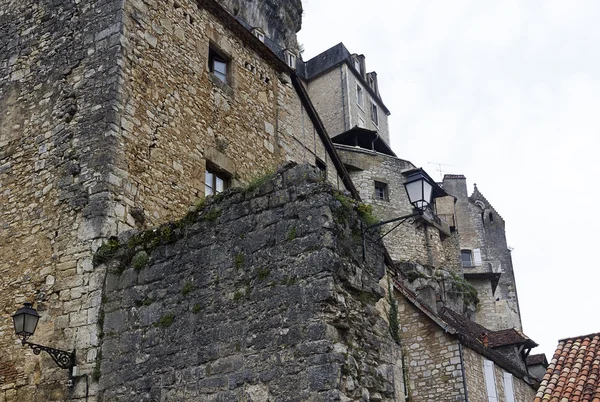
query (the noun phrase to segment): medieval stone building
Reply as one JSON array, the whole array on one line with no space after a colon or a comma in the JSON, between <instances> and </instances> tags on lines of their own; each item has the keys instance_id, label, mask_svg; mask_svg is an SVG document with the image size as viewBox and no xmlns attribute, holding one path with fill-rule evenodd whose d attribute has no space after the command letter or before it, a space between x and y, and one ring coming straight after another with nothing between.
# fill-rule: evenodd
<instances>
[{"instance_id":1,"label":"medieval stone building","mask_svg":"<svg viewBox=\"0 0 600 402\"><path fill-rule=\"evenodd\" d=\"M395 229L379 243L375 231L366 231L366 256L357 254L370 213L348 197L368 203L382 221L413 212L402 184L412 173L428 174L395 155L389 145L388 112L379 93L376 73L367 71L363 55L351 54L341 43L306 63L300 59L295 33L301 26L301 1L172 0L10 1L0 11L0 300L0 402L70 400L431 400L480 400L497 388L500 396L513 388L513 400L526 401L533 381L522 362L532 345L522 333L491 346L483 341L502 330L521 328L515 284L502 219L478 191L468 198L456 176L434 185L432 210ZM32 341L75 352L76 369L72 380L44 354L37 357L15 337L10 316L23 302L33 302L42 317ZM290 163L316 165L320 174L306 167L291 167ZM401 314L390 318L395 305ZM469 251L472 265L464 264Z\"/></svg>"}]
</instances>

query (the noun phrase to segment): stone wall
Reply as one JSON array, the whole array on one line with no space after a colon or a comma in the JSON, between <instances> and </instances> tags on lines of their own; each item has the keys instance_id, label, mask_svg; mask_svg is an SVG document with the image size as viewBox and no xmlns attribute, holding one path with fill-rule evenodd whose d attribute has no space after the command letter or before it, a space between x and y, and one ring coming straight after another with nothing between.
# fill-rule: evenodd
<instances>
[{"instance_id":1,"label":"stone wall","mask_svg":"<svg viewBox=\"0 0 600 402\"><path fill-rule=\"evenodd\" d=\"M466 377L469 400L476 401L488 401L484 372L484 357L478 353L467 347L463 348L463 356L465 363ZM524 381L513 375L512 375L515 398L515 402L531 402L535 396L535 390ZM503 378L504 370L496 365L494 365L494 371L498 401L506 401L504 383Z\"/></svg>"},{"instance_id":2,"label":"stone wall","mask_svg":"<svg viewBox=\"0 0 600 402\"><path fill-rule=\"evenodd\" d=\"M465 268L464 273L478 269L486 269L490 272L492 266L497 270L501 269L501 276L495 293L485 303L489 306L493 306L493 315L478 314L475 320L493 331L510 328L522 328L512 261L506 240L505 225L504 221L476 187L472 195L468 195L466 179L463 175L445 175L444 180L444 189L450 194L456 197L455 212L456 222L460 238L460 248L468 250L480 249L483 267Z\"/></svg>"},{"instance_id":3,"label":"stone wall","mask_svg":"<svg viewBox=\"0 0 600 402\"><path fill-rule=\"evenodd\" d=\"M398 302L398 306L401 328L400 334L404 356L404 362L408 371L408 391L411 402L430 401L461 401L465 400L459 345L458 339L448 334L433 321L401 295L396 293L395 296ZM470 399L474 401L484 401L481 399Z\"/></svg>"},{"instance_id":4,"label":"stone wall","mask_svg":"<svg viewBox=\"0 0 600 402\"><path fill-rule=\"evenodd\" d=\"M309 94L322 120L329 135L332 137L342 133L351 128L348 118L348 113L345 96L347 96L347 84L345 75L341 66L339 66L309 82L307 88Z\"/></svg>"},{"instance_id":5,"label":"stone wall","mask_svg":"<svg viewBox=\"0 0 600 402\"><path fill-rule=\"evenodd\" d=\"M378 282L384 273L381 249L369 249L368 264L363 263L356 232L360 226L351 201L333 193L317 171L298 166L281 170L278 175L258 188L250 191L233 190L216 200L212 199L180 222L140 234L123 236L120 248L105 248L104 256L112 255L104 293L102 355L99 374L103 400L236 400L259 401L282 400L368 400L395 401L402 382L399 350L390 337L387 325L375 310L375 302L384 296Z\"/></svg>"},{"instance_id":6,"label":"stone wall","mask_svg":"<svg viewBox=\"0 0 600 402\"><path fill-rule=\"evenodd\" d=\"M121 207L130 216L133 209L144 212L146 228L181 216L189 206L204 195L205 170L208 162L230 176L234 185L251 181L255 177L274 170L284 161L309 162L314 164L316 155L325 162L329 162L322 145L288 77L244 42L249 40L271 52L252 35L243 39L209 11L191 0L174 3L152 0L126 2L125 25L125 73L127 77L124 91L127 95L121 124L123 145L117 179L124 197ZM228 56L229 81L225 85L208 70L210 46ZM335 170L330 162L329 170L335 180Z\"/></svg>"},{"instance_id":7,"label":"stone wall","mask_svg":"<svg viewBox=\"0 0 600 402\"><path fill-rule=\"evenodd\" d=\"M375 216L382 221L399 217L413 213L413 208L410 204L404 185L405 177L401 172L415 167L412 163L398 158L366 150L343 146L336 146L342 160L349 168L350 175L363 201L372 205ZM391 232L384 238L384 242L392 258L397 261L408 261L456 272L460 272L458 241L451 236L446 236L436 228L417 221L403 223ZM381 200L375 199L375 181L387 184L388 200ZM392 223L381 229L382 234L393 228L395 224Z\"/></svg>"},{"instance_id":8,"label":"stone wall","mask_svg":"<svg viewBox=\"0 0 600 402\"><path fill-rule=\"evenodd\" d=\"M10 315L25 301L35 301L42 318L32 341L77 352L79 374L90 376L96 360L97 326L103 270L92 266L92 253L110 237L134 227L145 227L181 217L204 192L204 173L207 160L230 173L233 184L247 182L287 160L315 162L316 156L328 164L328 177L337 184L337 176L288 78L254 48L263 44L247 45L255 38L235 24L225 27L220 18L197 6L209 3L99 0L83 3L68 1L10 1L0 12L0 205L0 272L5 279L0 284L0 301L5 308L0 324L0 349L8 352L1 355L0 397L7 401L58 400L84 398L87 392L93 401L97 384L79 377L74 388L66 388L67 371L57 369L47 355L34 356L15 342ZM209 41L232 53L233 83L229 89L216 83L207 70L207 51Z\"/></svg>"},{"instance_id":9,"label":"stone wall","mask_svg":"<svg viewBox=\"0 0 600 402\"><path fill-rule=\"evenodd\" d=\"M95 360L94 346L97 342L95 318L100 302L101 272L92 271L91 252L102 237L116 234L116 223L106 224L112 215L109 176L117 143L113 134L118 123L114 110L118 96L120 41L122 2L114 0L95 0L87 1L9 0L3 2L0 15L0 206L0 304L3 308L0 320L0 368L0 401L60 400L81 395L80 390L66 388L67 372L57 368L47 354L35 356L17 343L10 317L24 301L35 301L42 317L32 342L65 349L77 349L77 362L83 370Z\"/></svg>"}]
</instances>

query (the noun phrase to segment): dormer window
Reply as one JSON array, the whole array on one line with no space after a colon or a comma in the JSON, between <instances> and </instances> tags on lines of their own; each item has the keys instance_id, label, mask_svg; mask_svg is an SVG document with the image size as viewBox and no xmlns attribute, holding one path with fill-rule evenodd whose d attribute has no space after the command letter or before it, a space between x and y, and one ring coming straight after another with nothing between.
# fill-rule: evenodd
<instances>
[{"instance_id":1,"label":"dormer window","mask_svg":"<svg viewBox=\"0 0 600 402\"><path fill-rule=\"evenodd\" d=\"M288 66L294 69L296 68L296 55L290 50L285 50L285 61Z\"/></svg>"},{"instance_id":2,"label":"dormer window","mask_svg":"<svg viewBox=\"0 0 600 402\"><path fill-rule=\"evenodd\" d=\"M353 59L354 68L360 73L361 69L360 68L360 61L356 58Z\"/></svg>"},{"instance_id":3,"label":"dormer window","mask_svg":"<svg viewBox=\"0 0 600 402\"><path fill-rule=\"evenodd\" d=\"M253 28L252 32L260 41L264 43L265 41L265 33L259 28Z\"/></svg>"}]
</instances>

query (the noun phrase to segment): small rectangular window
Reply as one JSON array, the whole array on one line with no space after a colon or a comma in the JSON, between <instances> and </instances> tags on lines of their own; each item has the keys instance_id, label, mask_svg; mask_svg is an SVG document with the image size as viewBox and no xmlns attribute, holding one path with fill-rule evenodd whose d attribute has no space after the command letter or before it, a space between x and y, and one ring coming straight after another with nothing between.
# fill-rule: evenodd
<instances>
[{"instance_id":1,"label":"small rectangular window","mask_svg":"<svg viewBox=\"0 0 600 402\"><path fill-rule=\"evenodd\" d=\"M286 62L288 65L289 66L294 69L296 68L296 58L295 54L288 50L286 50L285 53Z\"/></svg>"},{"instance_id":2,"label":"small rectangular window","mask_svg":"<svg viewBox=\"0 0 600 402\"><path fill-rule=\"evenodd\" d=\"M384 201L388 201L388 184L376 181L374 186L375 188L375 199L378 200Z\"/></svg>"},{"instance_id":3,"label":"small rectangular window","mask_svg":"<svg viewBox=\"0 0 600 402\"><path fill-rule=\"evenodd\" d=\"M223 82L228 84L229 70L229 59L212 47L209 47L209 71L213 74Z\"/></svg>"},{"instance_id":4,"label":"small rectangular window","mask_svg":"<svg viewBox=\"0 0 600 402\"><path fill-rule=\"evenodd\" d=\"M374 103L372 103L371 112L372 117L372 121L377 127L379 123L378 120L378 109L376 104Z\"/></svg>"},{"instance_id":5,"label":"small rectangular window","mask_svg":"<svg viewBox=\"0 0 600 402\"><path fill-rule=\"evenodd\" d=\"M265 39L265 35L263 31L259 28L253 28L253 33L260 41L264 43Z\"/></svg>"},{"instance_id":6,"label":"small rectangular window","mask_svg":"<svg viewBox=\"0 0 600 402\"><path fill-rule=\"evenodd\" d=\"M357 85L357 90L356 88L357 94L357 103L362 109L363 107L363 90L361 86L359 85Z\"/></svg>"},{"instance_id":7,"label":"small rectangular window","mask_svg":"<svg viewBox=\"0 0 600 402\"><path fill-rule=\"evenodd\" d=\"M472 267L473 265L472 256L472 252L469 250L461 250L461 258L462 266L465 267Z\"/></svg>"},{"instance_id":8,"label":"small rectangular window","mask_svg":"<svg viewBox=\"0 0 600 402\"><path fill-rule=\"evenodd\" d=\"M209 165L206 169L205 178L205 196L218 194L222 192L229 187L229 177L228 175L213 168Z\"/></svg>"}]
</instances>

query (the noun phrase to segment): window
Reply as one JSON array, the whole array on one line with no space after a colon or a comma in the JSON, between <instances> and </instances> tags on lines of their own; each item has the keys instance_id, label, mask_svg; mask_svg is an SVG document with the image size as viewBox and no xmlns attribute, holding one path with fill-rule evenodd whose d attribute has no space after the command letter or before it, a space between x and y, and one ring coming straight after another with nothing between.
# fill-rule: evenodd
<instances>
[{"instance_id":1,"label":"window","mask_svg":"<svg viewBox=\"0 0 600 402\"><path fill-rule=\"evenodd\" d=\"M479 249L475 249L471 250L461 250L461 261L463 267L473 267L482 265L481 250Z\"/></svg>"},{"instance_id":2,"label":"window","mask_svg":"<svg viewBox=\"0 0 600 402\"><path fill-rule=\"evenodd\" d=\"M225 83L228 83L229 67L229 59L212 47L209 47L209 68L210 72L214 74L218 79Z\"/></svg>"},{"instance_id":3,"label":"window","mask_svg":"<svg viewBox=\"0 0 600 402\"><path fill-rule=\"evenodd\" d=\"M488 398L488 402L498 402L494 372L494 366L493 362L486 359L484 359L484 376L487 394Z\"/></svg>"},{"instance_id":4,"label":"window","mask_svg":"<svg viewBox=\"0 0 600 402\"><path fill-rule=\"evenodd\" d=\"M357 90L356 88L357 94L357 103L359 107L363 108L363 90L361 86L359 85L357 85Z\"/></svg>"},{"instance_id":5,"label":"window","mask_svg":"<svg viewBox=\"0 0 600 402\"><path fill-rule=\"evenodd\" d=\"M512 374L511 373L503 372L503 378L506 402L515 402L514 387Z\"/></svg>"},{"instance_id":6,"label":"window","mask_svg":"<svg viewBox=\"0 0 600 402\"><path fill-rule=\"evenodd\" d=\"M375 199L378 200L384 201L388 201L388 184L376 181L375 182Z\"/></svg>"},{"instance_id":7,"label":"window","mask_svg":"<svg viewBox=\"0 0 600 402\"><path fill-rule=\"evenodd\" d=\"M229 187L229 179L227 175L221 172L217 172L216 170L209 166L207 166L205 176L205 196L218 194L222 192Z\"/></svg>"},{"instance_id":8,"label":"window","mask_svg":"<svg viewBox=\"0 0 600 402\"><path fill-rule=\"evenodd\" d=\"M472 259L472 254L470 250L461 250L461 258L462 266L465 267L471 267L473 266Z\"/></svg>"},{"instance_id":9,"label":"window","mask_svg":"<svg viewBox=\"0 0 600 402\"><path fill-rule=\"evenodd\" d=\"M295 69L296 67L296 58L295 54L291 51L289 50L285 50L285 58L286 64L290 67Z\"/></svg>"},{"instance_id":10,"label":"window","mask_svg":"<svg viewBox=\"0 0 600 402\"><path fill-rule=\"evenodd\" d=\"M259 28L253 28L253 34L262 42L266 41L265 40L265 35L263 31Z\"/></svg>"},{"instance_id":11,"label":"window","mask_svg":"<svg viewBox=\"0 0 600 402\"><path fill-rule=\"evenodd\" d=\"M372 102L371 107L372 105L371 110L372 121L377 127L378 125L378 109L376 104Z\"/></svg>"},{"instance_id":12,"label":"window","mask_svg":"<svg viewBox=\"0 0 600 402\"><path fill-rule=\"evenodd\" d=\"M360 73L361 71L360 65L360 61L356 58L353 59L354 68Z\"/></svg>"}]
</instances>

